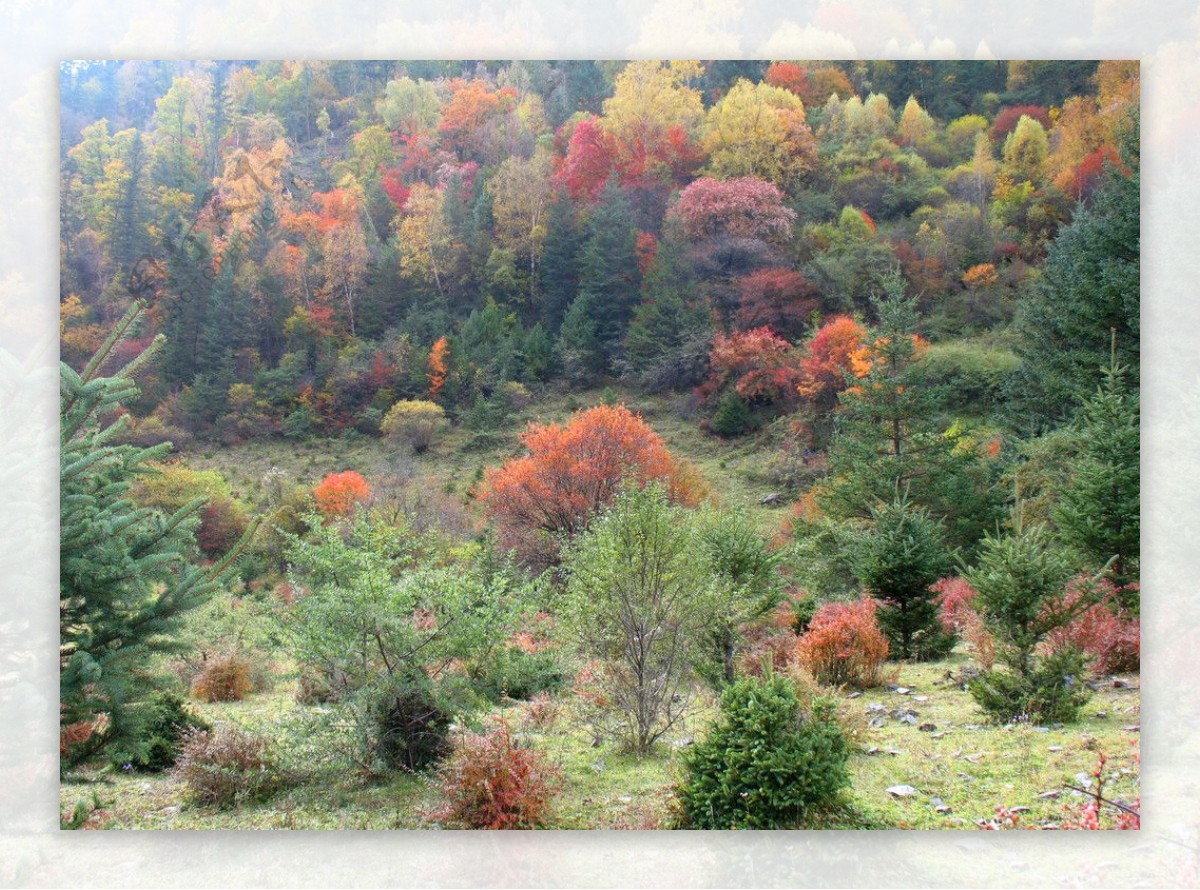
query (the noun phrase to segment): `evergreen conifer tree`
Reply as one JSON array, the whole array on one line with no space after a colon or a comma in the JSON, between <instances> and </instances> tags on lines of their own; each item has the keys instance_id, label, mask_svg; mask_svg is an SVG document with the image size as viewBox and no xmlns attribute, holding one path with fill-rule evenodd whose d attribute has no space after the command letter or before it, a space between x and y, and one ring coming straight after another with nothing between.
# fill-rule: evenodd
<instances>
[{"instance_id":1,"label":"evergreen conifer tree","mask_svg":"<svg viewBox=\"0 0 1200 890\"><path fill-rule=\"evenodd\" d=\"M156 684L149 657L172 649L180 617L210 597L247 545L257 525L251 527L230 552L211 566L200 566L193 532L202 501L193 501L171 515L136 505L128 496L135 478L150 471L147 462L163 457L170 445L143 448L115 442L125 425L125 416L111 422L109 418L138 392L133 378L161 346L161 338L127 365L106 378L99 374L119 343L131 335L145 311L144 303L135 302L80 374L61 364L60 583L60 716L62 728L87 726L80 743L65 749L65 766L106 747L117 757L124 751L132 761L141 751L140 727Z\"/></svg>"}]
</instances>

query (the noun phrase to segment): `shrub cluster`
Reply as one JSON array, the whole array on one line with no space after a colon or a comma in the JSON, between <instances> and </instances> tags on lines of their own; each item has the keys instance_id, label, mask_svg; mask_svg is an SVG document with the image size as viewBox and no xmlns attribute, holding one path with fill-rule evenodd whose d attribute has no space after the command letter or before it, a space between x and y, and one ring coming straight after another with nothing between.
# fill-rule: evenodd
<instances>
[{"instance_id":1,"label":"shrub cluster","mask_svg":"<svg viewBox=\"0 0 1200 890\"><path fill-rule=\"evenodd\" d=\"M380 430L389 440L407 445L416 453L423 453L431 446L438 434L446 428L447 422L444 409L436 403L423 400L401 400L392 405L380 424Z\"/></svg>"},{"instance_id":2,"label":"shrub cluster","mask_svg":"<svg viewBox=\"0 0 1200 890\"><path fill-rule=\"evenodd\" d=\"M209 723L190 710L179 696L168 692L161 692L151 695L138 711L138 730L131 752L114 751L111 758L113 765L119 768L127 767L145 771L160 771L168 769L176 762L182 744L188 733L212 729Z\"/></svg>"},{"instance_id":3,"label":"shrub cluster","mask_svg":"<svg viewBox=\"0 0 1200 890\"><path fill-rule=\"evenodd\" d=\"M190 693L192 697L202 701L213 702L241 701L255 689L254 667L248 658L240 653L234 652L215 656L207 660L192 680Z\"/></svg>"}]
</instances>

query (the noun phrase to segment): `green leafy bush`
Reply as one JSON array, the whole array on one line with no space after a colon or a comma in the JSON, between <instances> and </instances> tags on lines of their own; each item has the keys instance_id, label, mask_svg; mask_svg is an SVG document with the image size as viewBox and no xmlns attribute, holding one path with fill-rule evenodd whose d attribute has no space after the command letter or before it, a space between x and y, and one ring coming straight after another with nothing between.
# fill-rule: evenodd
<instances>
[{"instance_id":1,"label":"green leafy bush","mask_svg":"<svg viewBox=\"0 0 1200 890\"><path fill-rule=\"evenodd\" d=\"M685 751L683 756L687 775L678 792L689 826L702 829L778 829L795 827L809 810L829 805L849 782L846 764L848 749L830 702L817 700L809 712L802 709L789 679L772 674L762 679L747 678L732 684L722 696L719 722L704 741Z\"/></svg>"},{"instance_id":2,"label":"green leafy bush","mask_svg":"<svg viewBox=\"0 0 1200 890\"><path fill-rule=\"evenodd\" d=\"M503 646L494 650L480 663L475 672L477 687L482 694L490 700L497 701L505 697L517 700L529 700L541 692L560 689L567 676L556 653L552 651L529 652L518 646Z\"/></svg>"},{"instance_id":3,"label":"green leafy bush","mask_svg":"<svg viewBox=\"0 0 1200 890\"><path fill-rule=\"evenodd\" d=\"M1041 723L1066 723L1074 721L1091 694L1083 681L1087 671L1087 656L1075 649L1065 647L1045 657L1026 675L994 670L982 674L970 682L969 690L980 707L993 719L1002 722L1025 718Z\"/></svg>"}]
</instances>

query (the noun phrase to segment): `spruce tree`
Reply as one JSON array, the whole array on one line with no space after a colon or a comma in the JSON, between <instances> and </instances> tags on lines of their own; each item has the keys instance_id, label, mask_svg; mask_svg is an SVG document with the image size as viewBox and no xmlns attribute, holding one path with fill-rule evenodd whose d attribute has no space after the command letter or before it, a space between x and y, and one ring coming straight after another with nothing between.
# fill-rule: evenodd
<instances>
[{"instance_id":1,"label":"spruce tree","mask_svg":"<svg viewBox=\"0 0 1200 890\"><path fill-rule=\"evenodd\" d=\"M640 276L636 250L637 238L629 203L614 180L610 180L587 220L587 236L580 255L579 297L572 305L573 310L577 304L587 308L605 362L609 363L617 353L639 298ZM585 304L578 303L584 297L588 298Z\"/></svg>"},{"instance_id":2,"label":"spruce tree","mask_svg":"<svg viewBox=\"0 0 1200 890\"><path fill-rule=\"evenodd\" d=\"M942 632L938 620L938 606L931 586L950 569L950 554L945 545L941 523L931 518L927 511L914 507L901 495L888 505L874 509L870 526L856 536L853 558L857 573L865 589L882 603L877 617L892 646L892 653L901 658L934 658L946 655L954 640Z\"/></svg>"},{"instance_id":3,"label":"spruce tree","mask_svg":"<svg viewBox=\"0 0 1200 890\"><path fill-rule=\"evenodd\" d=\"M1061 231L1050 249L1039 281L1019 303L1015 324L1018 337L1016 350L1023 360L1022 370L1012 381L1013 423L1037 431L1066 421L1074 405L1094 387L1095 371L1108 360L1111 331L1116 330L1118 362L1128 370L1131 385L1138 385L1140 288L1140 183L1137 136L1135 128L1127 134L1122 150L1122 163L1131 169L1128 175L1111 166L1090 207L1079 207L1071 224Z\"/></svg>"},{"instance_id":4,"label":"spruce tree","mask_svg":"<svg viewBox=\"0 0 1200 890\"><path fill-rule=\"evenodd\" d=\"M203 501L193 501L171 515L137 505L128 497L133 482L170 448L165 444L146 449L116 442L126 418L108 419L138 392L134 377L161 346L161 334L146 351L110 376L99 376L116 347L133 333L146 308L136 301L80 374L61 364L60 583L60 719L64 732L71 727L89 726L79 744L67 748L62 758L64 767L107 747L114 757L134 760L145 753L141 731L156 684L149 656L172 650L181 616L210 597L253 536L253 526L230 553L211 566L200 566L193 532Z\"/></svg>"},{"instance_id":5,"label":"spruce tree","mask_svg":"<svg viewBox=\"0 0 1200 890\"><path fill-rule=\"evenodd\" d=\"M1139 395L1126 381L1126 371L1116 363L1116 345L1102 385L1081 407L1073 422L1079 449L1074 473L1053 516L1065 542L1080 553L1092 569L1108 564L1110 576L1117 585L1123 586L1137 580L1139 573L1140 539L1140 465Z\"/></svg>"},{"instance_id":6,"label":"spruce tree","mask_svg":"<svg viewBox=\"0 0 1200 890\"><path fill-rule=\"evenodd\" d=\"M835 417L835 435L829 451L831 480L823 489L822 504L830 516L840 519L870 519L873 508L890 503L901 494L946 523L948 544L970 548L998 517L999 506L987 465L983 464L957 426L942 427L940 421L946 393L929 382L918 359L919 342L915 335L918 316L914 300L903 295L903 283L896 275L887 282L887 298L874 300L879 322L873 332L869 367L861 368L861 376L851 375Z\"/></svg>"}]
</instances>

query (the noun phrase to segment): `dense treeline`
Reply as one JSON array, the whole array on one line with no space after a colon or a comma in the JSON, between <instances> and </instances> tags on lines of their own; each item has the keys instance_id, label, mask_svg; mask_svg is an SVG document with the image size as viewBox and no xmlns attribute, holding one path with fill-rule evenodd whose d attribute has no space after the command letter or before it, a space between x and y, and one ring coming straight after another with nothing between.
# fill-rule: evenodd
<instances>
[{"instance_id":1,"label":"dense treeline","mask_svg":"<svg viewBox=\"0 0 1200 890\"><path fill-rule=\"evenodd\" d=\"M934 343L1005 331L1034 284L1053 237L1093 196L1109 162L1120 164L1121 132L1137 98L1137 66L1119 63L314 63L70 63L63 68L63 358L78 363L135 296L154 304L148 331L168 335L164 359L135 409L143 437L306 435L354 429L373 434L395 400L430 396L430 361L444 365L436 399L456 417L504 414L505 384L585 385L615 375L654 390L699 388L705 413L729 436L803 403L824 415L829 405L796 396L797 351L830 319L843 314L875 322L871 298L897 270L922 314L921 332ZM963 357L935 347L939 370L998 383L1012 348L1031 357L1037 348L992 335L983 368L962 369ZM1074 349L1101 355L1116 317L1094 323ZM1120 322L1122 356L1135 356L1137 331Z\"/></svg>"}]
</instances>

